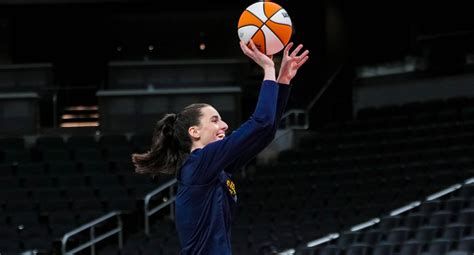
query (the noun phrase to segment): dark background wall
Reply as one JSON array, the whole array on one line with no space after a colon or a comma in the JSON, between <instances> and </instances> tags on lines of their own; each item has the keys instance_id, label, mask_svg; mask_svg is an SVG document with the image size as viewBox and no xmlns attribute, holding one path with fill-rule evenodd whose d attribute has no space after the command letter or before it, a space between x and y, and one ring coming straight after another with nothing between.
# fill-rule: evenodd
<instances>
[{"instance_id":1,"label":"dark background wall","mask_svg":"<svg viewBox=\"0 0 474 255\"><path fill-rule=\"evenodd\" d=\"M61 83L97 83L103 79L105 64L111 60L176 59L241 57L236 27L240 13L254 1L230 1L213 3L207 2L174 2L163 3L156 1L128 1L130 2L76 4L51 4L5 5L0 8L1 17L6 16L9 23L11 56L5 56L13 63L38 62L53 62L58 69L57 76ZM318 70L317 66L323 64L322 57L323 11L322 6L311 11L289 1L284 1L280 3L291 15L294 25L294 42L303 43L312 51L311 69ZM206 43L206 51L198 50L201 42ZM152 44L153 50L147 50Z\"/></svg>"},{"instance_id":2,"label":"dark background wall","mask_svg":"<svg viewBox=\"0 0 474 255\"><path fill-rule=\"evenodd\" d=\"M93 1L53 0L44 0L14 1L2 0L0 10L3 35L1 41L9 40L13 51L10 57L12 62L52 61L59 62L84 61L100 64L107 60L120 58L131 59L143 59L149 45L155 45L155 52L149 52L149 58L160 58L226 57L239 55L236 31L236 24L241 11L255 1L199 1L181 2L97 0ZM366 1L360 2L337 0L328 0L314 2L310 9L307 4L293 1L275 1L283 6L291 16L294 24L294 41L305 43L313 52L313 63L332 63L333 58L339 59L342 52L350 50L350 55L356 64L361 64L396 59L405 54L412 53L419 53L422 36L442 34L472 30L474 22L469 13L469 9L459 3L450 5L433 3L406 3L402 1ZM206 41L208 45L206 52L201 52L196 45L201 41ZM116 47L122 47L122 51L118 52ZM40 4L20 4L22 3L42 3ZM7 32L12 36L5 36Z\"/></svg>"},{"instance_id":3,"label":"dark background wall","mask_svg":"<svg viewBox=\"0 0 474 255\"><path fill-rule=\"evenodd\" d=\"M86 85L100 86L106 79L107 62L114 60L177 59L242 57L238 44L236 25L241 12L255 1L154 1L144 0L126 1L98 0L94 1L52 0L31 0L17 1L1 0L0 8L0 62L8 63L53 62L57 86ZM426 56L441 68L449 68L464 53L472 50L472 33L474 22L468 8L458 3L449 5L431 2L377 1L355 1L333 0L317 1L310 4L299 1L274 1L281 4L289 13L294 25L293 42L304 44L311 52L311 59L295 80L289 107L305 107L339 66L344 65L344 73L341 77L340 85L327 93L324 112L331 108L346 109L342 115L350 116L352 78L355 66L401 59L406 55ZM206 51L198 50L201 42L206 43Z\"/></svg>"}]
</instances>

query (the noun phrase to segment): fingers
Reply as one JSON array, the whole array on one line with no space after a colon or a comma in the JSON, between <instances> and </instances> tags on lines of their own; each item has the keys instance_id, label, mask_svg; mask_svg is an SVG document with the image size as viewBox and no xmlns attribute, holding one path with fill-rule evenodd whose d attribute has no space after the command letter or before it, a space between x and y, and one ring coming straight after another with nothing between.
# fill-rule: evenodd
<instances>
[{"instance_id":1,"label":"fingers","mask_svg":"<svg viewBox=\"0 0 474 255\"><path fill-rule=\"evenodd\" d=\"M297 66L298 68L302 66L309 58L309 56L304 56L297 64Z\"/></svg>"},{"instance_id":2,"label":"fingers","mask_svg":"<svg viewBox=\"0 0 474 255\"><path fill-rule=\"evenodd\" d=\"M239 43L242 51L245 53L249 50L248 49L246 45L245 45L243 41L240 41Z\"/></svg>"},{"instance_id":3,"label":"fingers","mask_svg":"<svg viewBox=\"0 0 474 255\"><path fill-rule=\"evenodd\" d=\"M252 39L250 39L249 44L250 44L250 48L254 51L258 51L258 50Z\"/></svg>"},{"instance_id":4,"label":"fingers","mask_svg":"<svg viewBox=\"0 0 474 255\"><path fill-rule=\"evenodd\" d=\"M305 57L309 54L309 50L305 50L300 56L298 56L299 59L303 59Z\"/></svg>"},{"instance_id":5,"label":"fingers","mask_svg":"<svg viewBox=\"0 0 474 255\"><path fill-rule=\"evenodd\" d=\"M246 47L243 42L244 41L240 41L239 44L241 49L245 54L246 49L244 48Z\"/></svg>"},{"instance_id":6,"label":"fingers","mask_svg":"<svg viewBox=\"0 0 474 255\"><path fill-rule=\"evenodd\" d=\"M287 56L289 52L293 45L293 42L289 42L285 48L284 49L284 56Z\"/></svg>"},{"instance_id":7,"label":"fingers","mask_svg":"<svg viewBox=\"0 0 474 255\"><path fill-rule=\"evenodd\" d=\"M245 55L250 56L248 57L253 57L254 55L253 51L242 41L240 41L240 46Z\"/></svg>"},{"instance_id":8,"label":"fingers","mask_svg":"<svg viewBox=\"0 0 474 255\"><path fill-rule=\"evenodd\" d=\"M295 57L298 53L303 47L302 43L301 45L300 43L295 49L290 55L290 56Z\"/></svg>"},{"instance_id":9,"label":"fingers","mask_svg":"<svg viewBox=\"0 0 474 255\"><path fill-rule=\"evenodd\" d=\"M309 51L305 50L300 56L296 56L303 47L303 46L304 45L300 44L289 54L289 53L294 44L293 42L289 42L284 49L284 56L291 56L291 57L300 59L300 61L308 55ZM260 53L260 52L254 43L253 40L250 39L247 45L242 40L239 42L242 50L246 55L254 55ZM273 60L273 56L269 55L268 57Z\"/></svg>"},{"instance_id":10,"label":"fingers","mask_svg":"<svg viewBox=\"0 0 474 255\"><path fill-rule=\"evenodd\" d=\"M250 39L248 43L249 44L245 44L242 40L241 43L241 47L244 51L244 53L248 56L253 57L257 57L258 54L262 54L261 53L256 46L253 41L253 40Z\"/></svg>"}]
</instances>

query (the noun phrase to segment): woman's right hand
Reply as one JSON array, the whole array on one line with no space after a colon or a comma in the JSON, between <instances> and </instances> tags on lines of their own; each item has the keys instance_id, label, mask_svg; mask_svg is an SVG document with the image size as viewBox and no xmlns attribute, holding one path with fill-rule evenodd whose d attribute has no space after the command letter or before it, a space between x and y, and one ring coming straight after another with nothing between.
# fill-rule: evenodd
<instances>
[{"instance_id":1,"label":"woman's right hand","mask_svg":"<svg viewBox=\"0 0 474 255\"><path fill-rule=\"evenodd\" d=\"M249 42L250 47L246 45L243 41L240 41L240 46L244 54L248 56L250 58L256 63L264 69L265 75L264 79L267 80L275 80L275 72L274 63L272 57L273 56L268 56L262 53L255 45L251 39Z\"/></svg>"}]
</instances>

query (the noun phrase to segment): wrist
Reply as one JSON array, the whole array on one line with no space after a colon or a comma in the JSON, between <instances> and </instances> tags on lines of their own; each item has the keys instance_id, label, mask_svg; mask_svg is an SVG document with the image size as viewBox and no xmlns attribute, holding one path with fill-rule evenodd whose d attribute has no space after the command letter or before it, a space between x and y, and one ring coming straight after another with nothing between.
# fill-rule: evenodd
<instances>
[{"instance_id":1,"label":"wrist","mask_svg":"<svg viewBox=\"0 0 474 255\"><path fill-rule=\"evenodd\" d=\"M276 80L276 76L274 68L264 68L264 80L271 80L275 81Z\"/></svg>"},{"instance_id":2,"label":"wrist","mask_svg":"<svg viewBox=\"0 0 474 255\"><path fill-rule=\"evenodd\" d=\"M286 78L282 77L278 77L277 82L281 84L289 85L291 81L291 79Z\"/></svg>"},{"instance_id":3,"label":"wrist","mask_svg":"<svg viewBox=\"0 0 474 255\"><path fill-rule=\"evenodd\" d=\"M266 63L262 65L261 66L264 71L265 71L273 69L274 71L275 67L273 63Z\"/></svg>"}]
</instances>

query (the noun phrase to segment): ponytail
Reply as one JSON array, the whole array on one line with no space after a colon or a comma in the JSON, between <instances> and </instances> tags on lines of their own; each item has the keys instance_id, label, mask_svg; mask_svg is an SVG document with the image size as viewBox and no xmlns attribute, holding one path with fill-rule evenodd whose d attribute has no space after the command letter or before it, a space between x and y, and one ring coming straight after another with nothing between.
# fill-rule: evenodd
<instances>
[{"instance_id":1,"label":"ponytail","mask_svg":"<svg viewBox=\"0 0 474 255\"><path fill-rule=\"evenodd\" d=\"M209 105L205 104L193 104L188 106L179 114L167 114L161 119L157 123L154 129L151 148L148 152L141 154L132 154L132 160L135 166L135 172L142 174L150 174L154 176L160 174L176 174L179 169L190 152L192 141L188 133L188 128L194 125L199 125L201 114L201 108Z\"/></svg>"}]
</instances>

